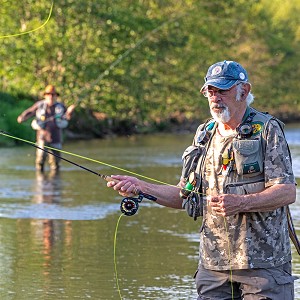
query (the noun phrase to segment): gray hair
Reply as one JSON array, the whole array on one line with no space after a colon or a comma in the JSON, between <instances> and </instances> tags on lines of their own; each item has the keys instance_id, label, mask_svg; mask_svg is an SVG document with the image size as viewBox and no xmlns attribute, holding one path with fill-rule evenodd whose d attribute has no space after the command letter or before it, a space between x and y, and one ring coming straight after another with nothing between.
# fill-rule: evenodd
<instances>
[{"instance_id":1,"label":"gray hair","mask_svg":"<svg viewBox=\"0 0 300 300\"><path fill-rule=\"evenodd\" d=\"M244 84L246 83L239 83L241 84L237 84L237 88L236 101L240 101L241 100L241 96L243 89L242 89ZM249 94L247 96L246 101L248 107L254 100L254 96L250 91Z\"/></svg>"}]
</instances>

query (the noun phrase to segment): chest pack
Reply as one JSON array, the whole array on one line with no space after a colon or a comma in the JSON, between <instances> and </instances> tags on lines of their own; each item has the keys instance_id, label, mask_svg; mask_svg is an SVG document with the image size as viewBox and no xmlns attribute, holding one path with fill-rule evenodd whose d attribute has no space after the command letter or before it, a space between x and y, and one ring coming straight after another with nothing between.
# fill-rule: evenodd
<instances>
[{"instance_id":1,"label":"chest pack","mask_svg":"<svg viewBox=\"0 0 300 300\"><path fill-rule=\"evenodd\" d=\"M36 112L36 117L32 120L31 125L31 126L34 130L38 130L45 129L47 124L47 122L52 121L54 120L57 127L62 129L67 127L68 126L68 122L64 117L65 109L64 105L58 102L54 104L54 115L47 117L47 103L43 100L38 107L37 111Z\"/></svg>"}]
</instances>

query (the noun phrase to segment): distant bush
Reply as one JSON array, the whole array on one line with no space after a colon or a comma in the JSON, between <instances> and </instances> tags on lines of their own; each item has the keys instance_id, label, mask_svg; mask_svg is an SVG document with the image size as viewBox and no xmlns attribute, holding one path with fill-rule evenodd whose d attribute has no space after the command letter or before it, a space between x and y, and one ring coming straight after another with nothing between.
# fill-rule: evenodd
<instances>
[{"instance_id":1,"label":"distant bush","mask_svg":"<svg viewBox=\"0 0 300 300\"><path fill-rule=\"evenodd\" d=\"M17 122L17 118L20 113L27 108L32 105L32 101L25 99L21 100L15 97L5 93L0 93L0 109L1 113L0 118L0 129L10 134L19 138L33 140L34 142L35 134L30 125L29 120L24 123L20 124ZM17 140L10 139L1 135L0 140L0 145L5 145L18 144L21 143Z\"/></svg>"}]
</instances>

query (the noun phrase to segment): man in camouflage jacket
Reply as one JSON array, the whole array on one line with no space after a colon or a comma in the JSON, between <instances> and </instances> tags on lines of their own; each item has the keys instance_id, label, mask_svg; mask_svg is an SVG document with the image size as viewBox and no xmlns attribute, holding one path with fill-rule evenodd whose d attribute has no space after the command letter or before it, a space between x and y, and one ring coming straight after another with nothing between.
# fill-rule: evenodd
<instances>
[{"instance_id":1,"label":"man in camouflage jacket","mask_svg":"<svg viewBox=\"0 0 300 300\"><path fill-rule=\"evenodd\" d=\"M108 186L118 190L121 195L126 196L135 191L139 190L157 197L157 203L168 207L179 208L186 208L190 216L196 218L201 216L203 221L200 232L200 247L199 264L195 276L199 300L245 299L250 300L258 299L289 300L294 299L294 277L291 273L291 250L288 226L288 206L296 200L296 189L289 149L283 131L283 123L266 113L262 113L249 106L254 99L246 70L239 64L233 61L224 61L214 64L209 68L201 91L208 101L212 118L205 123L200 125L195 135L192 145L188 147L183 156L183 170L181 180L178 185L181 189L181 193L176 187L149 183L130 176L112 176L117 180L108 182Z\"/></svg>"}]
</instances>

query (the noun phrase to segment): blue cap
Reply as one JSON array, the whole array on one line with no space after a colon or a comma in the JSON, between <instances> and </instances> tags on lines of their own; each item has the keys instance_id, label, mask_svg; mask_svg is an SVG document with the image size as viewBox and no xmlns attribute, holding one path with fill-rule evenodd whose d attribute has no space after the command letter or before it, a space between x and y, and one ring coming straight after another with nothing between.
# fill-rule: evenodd
<instances>
[{"instance_id":1,"label":"blue cap","mask_svg":"<svg viewBox=\"0 0 300 300\"><path fill-rule=\"evenodd\" d=\"M222 62L218 62L209 67L205 79L205 83L202 87L200 91L202 92L203 89L209 85L216 87L220 89L228 90L238 82L248 82L248 75L245 69L241 65L236 62L232 61L226 61L226 60Z\"/></svg>"}]
</instances>

